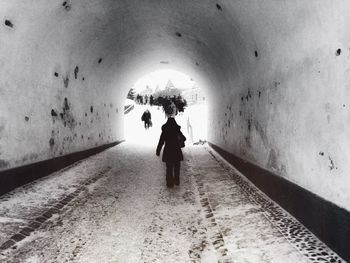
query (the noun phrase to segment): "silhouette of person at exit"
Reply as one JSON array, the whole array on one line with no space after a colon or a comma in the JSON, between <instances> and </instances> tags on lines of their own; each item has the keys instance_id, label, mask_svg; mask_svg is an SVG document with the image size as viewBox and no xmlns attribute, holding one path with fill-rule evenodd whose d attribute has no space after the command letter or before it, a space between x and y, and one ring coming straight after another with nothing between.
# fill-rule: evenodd
<instances>
[{"instance_id":1,"label":"silhouette of person at exit","mask_svg":"<svg viewBox=\"0 0 350 263\"><path fill-rule=\"evenodd\" d=\"M168 118L166 123L162 127L162 131L156 151L156 155L159 156L162 148L165 143L163 152L162 161L166 163L166 183L167 187L172 187L180 184L180 161L183 161L183 155L181 149L184 145L186 138L180 130L181 127L177 124L174 118L176 114L176 106L172 103L164 107L165 113Z\"/></svg>"},{"instance_id":2,"label":"silhouette of person at exit","mask_svg":"<svg viewBox=\"0 0 350 263\"><path fill-rule=\"evenodd\" d=\"M149 110L147 109L146 109L143 114L141 118L142 121L144 121L144 125L145 129L147 129L152 126L151 118L151 114Z\"/></svg>"}]
</instances>

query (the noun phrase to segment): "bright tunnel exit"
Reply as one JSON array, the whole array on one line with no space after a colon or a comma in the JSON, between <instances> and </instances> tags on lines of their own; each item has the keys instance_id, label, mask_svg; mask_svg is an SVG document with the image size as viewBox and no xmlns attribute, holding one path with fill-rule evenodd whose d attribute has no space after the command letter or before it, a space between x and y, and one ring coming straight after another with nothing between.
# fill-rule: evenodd
<instances>
[{"instance_id":1,"label":"bright tunnel exit","mask_svg":"<svg viewBox=\"0 0 350 263\"><path fill-rule=\"evenodd\" d=\"M183 73L173 70L158 70L145 75L136 81L134 85L129 91L125 101L124 116L124 133L126 141L133 144L153 146L156 147L161 131L161 127L167 120L163 107L164 103L171 101L176 105L177 111L175 118L176 122L181 126L181 130L186 137L186 146L201 144L205 143L207 138L207 111L206 96L201 87L198 87L194 79ZM149 128L144 117L143 119L144 112L148 110L150 114L150 123Z\"/></svg>"}]
</instances>

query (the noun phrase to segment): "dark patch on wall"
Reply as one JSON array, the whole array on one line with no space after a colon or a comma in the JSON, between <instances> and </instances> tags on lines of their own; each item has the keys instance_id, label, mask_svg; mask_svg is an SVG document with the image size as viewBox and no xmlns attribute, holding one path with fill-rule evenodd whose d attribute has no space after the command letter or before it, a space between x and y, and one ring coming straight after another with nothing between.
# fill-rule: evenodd
<instances>
[{"instance_id":1,"label":"dark patch on wall","mask_svg":"<svg viewBox=\"0 0 350 263\"><path fill-rule=\"evenodd\" d=\"M336 50L336 56L339 56L341 53L341 49L340 48Z\"/></svg>"},{"instance_id":2,"label":"dark patch on wall","mask_svg":"<svg viewBox=\"0 0 350 263\"><path fill-rule=\"evenodd\" d=\"M64 87L67 88L68 88L69 82L69 77L67 76L64 78L63 79Z\"/></svg>"},{"instance_id":3,"label":"dark patch on wall","mask_svg":"<svg viewBox=\"0 0 350 263\"><path fill-rule=\"evenodd\" d=\"M324 156L324 152L319 152L319 155Z\"/></svg>"},{"instance_id":4,"label":"dark patch on wall","mask_svg":"<svg viewBox=\"0 0 350 263\"><path fill-rule=\"evenodd\" d=\"M247 120L248 130L250 133L251 129L252 120L250 119Z\"/></svg>"},{"instance_id":5,"label":"dark patch on wall","mask_svg":"<svg viewBox=\"0 0 350 263\"><path fill-rule=\"evenodd\" d=\"M258 96L260 99L261 95L261 91L258 92Z\"/></svg>"},{"instance_id":6,"label":"dark patch on wall","mask_svg":"<svg viewBox=\"0 0 350 263\"><path fill-rule=\"evenodd\" d=\"M221 11L222 11L222 8L220 4L216 4L216 8Z\"/></svg>"},{"instance_id":7,"label":"dark patch on wall","mask_svg":"<svg viewBox=\"0 0 350 263\"><path fill-rule=\"evenodd\" d=\"M245 142L247 147L250 148L251 146L250 137L245 137Z\"/></svg>"},{"instance_id":8,"label":"dark patch on wall","mask_svg":"<svg viewBox=\"0 0 350 263\"><path fill-rule=\"evenodd\" d=\"M54 72L54 76L57 77L60 75L56 72Z\"/></svg>"},{"instance_id":9,"label":"dark patch on wall","mask_svg":"<svg viewBox=\"0 0 350 263\"><path fill-rule=\"evenodd\" d=\"M335 167L335 166L334 162L330 156L328 158L330 162L329 168L331 172Z\"/></svg>"},{"instance_id":10,"label":"dark patch on wall","mask_svg":"<svg viewBox=\"0 0 350 263\"><path fill-rule=\"evenodd\" d=\"M256 49L254 53L255 57L258 57L258 53Z\"/></svg>"},{"instance_id":11,"label":"dark patch on wall","mask_svg":"<svg viewBox=\"0 0 350 263\"><path fill-rule=\"evenodd\" d=\"M176 36L181 37L182 37L182 34L180 32L176 32Z\"/></svg>"},{"instance_id":12,"label":"dark patch on wall","mask_svg":"<svg viewBox=\"0 0 350 263\"><path fill-rule=\"evenodd\" d=\"M51 116L56 117L58 116L57 112L53 109L51 111Z\"/></svg>"},{"instance_id":13,"label":"dark patch on wall","mask_svg":"<svg viewBox=\"0 0 350 263\"><path fill-rule=\"evenodd\" d=\"M82 77L82 81L86 80L84 79L86 78Z\"/></svg>"},{"instance_id":14,"label":"dark patch on wall","mask_svg":"<svg viewBox=\"0 0 350 263\"><path fill-rule=\"evenodd\" d=\"M77 65L74 70L74 75L76 80L77 79L79 70L79 68Z\"/></svg>"},{"instance_id":15,"label":"dark patch on wall","mask_svg":"<svg viewBox=\"0 0 350 263\"><path fill-rule=\"evenodd\" d=\"M248 96L250 98L252 98L252 95L250 89L248 89L247 97Z\"/></svg>"},{"instance_id":16,"label":"dark patch on wall","mask_svg":"<svg viewBox=\"0 0 350 263\"><path fill-rule=\"evenodd\" d=\"M69 102L67 98L64 98L64 100L62 108L62 112L59 114L61 118L60 119L62 122L65 128L67 125L70 129L74 129L75 128L77 124L71 111L71 107ZM54 115L53 117L55 117ZM52 112L51 113L52 115Z\"/></svg>"},{"instance_id":17,"label":"dark patch on wall","mask_svg":"<svg viewBox=\"0 0 350 263\"><path fill-rule=\"evenodd\" d=\"M85 113L85 117L87 117L87 113Z\"/></svg>"},{"instance_id":18,"label":"dark patch on wall","mask_svg":"<svg viewBox=\"0 0 350 263\"><path fill-rule=\"evenodd\" d=\"M51 149L55 144L54 138L50 138L49 143Z\"/></svg>"},{"instance_id":19,"label":"dark patch on wall","mask_svg":"<svg viewBox=\"0 0 350 263\"><path fill-rule=\"evenodd\" d=\"M25 121L28 122L29 121L29 117L27 116L25 116Z\"/></svg>"},{"instance_id":20,"label":"dark patch on wall","mask_svg":"<svg viewBox=\"0 0 350 263\"><path fill-rule=\"evenodd\" d=\"M4 23L5 23L5 25L11 28L13 28L14 25L13 24L10 20L6 19Z\"/></svg>"},{"instance_id":21,"label":"dark patch on wall","mask_svg":"<svg viewBox=\"0 0 350 263\"><path fill-rule=\"evenodd\" d=\"M62 4L62 6L66 9L64 10L69 11L71 9L71 5L67 2L69 1L64 1Z\"/></svg>"},{"instance_id":22,"label":"dark patch on wall","mask_svg":"<svg viewBox=\"0 0 350 263\"><path fill-rule=\"evenodd\" d=\"M90 112L93 113L93 106L90 107Z\"/></svg>"},{"instance_id":23,"label":"dark patch on wall","mask_svg":"<svg viewBox=\"0 0 350 263\"><path fill-rule=\"evenodd\" d=\"M197 66L199 66L199 63L197 62L194 64Z\"/></svg>"},{"instance_id":24,"label":"dark patch on wall","mask_svg":"<svg viewBox=\"0 0 350 263\"><path fill-rule=\"evenodd\" d=\"M276 87L277 88L281 83L277 81L272 82L274 83L274 87Z\"/></svg>"},{"instance_id":25,"label":"dark patch on wall","mask_svg":"<svg viewBox=\"0 0 350 263\"><path fill-rule=\"evenodd\" d=\"M64 112L69 110L70 108L68 102L68 100L65 96L64 101L63 110Z\"/></svg>"},{"instance_id":26,"label":"dark patch on wall","mask_svg":"<svg viewBox=\"0 0 350 263\"><path fill-rule=\"evenodd\" d=\"M99 58L98 63L99 65L102 61L102 58Z\"/></svg>"}]
</instances>

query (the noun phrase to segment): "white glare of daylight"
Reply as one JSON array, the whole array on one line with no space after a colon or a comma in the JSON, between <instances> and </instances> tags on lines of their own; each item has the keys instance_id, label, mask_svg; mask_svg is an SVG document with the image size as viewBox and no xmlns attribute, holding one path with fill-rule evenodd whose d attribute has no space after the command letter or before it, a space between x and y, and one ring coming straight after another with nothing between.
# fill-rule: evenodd
<instances>
[{"instance_id":1,"label":"white glare of daylight","mask_svg":"<svg viewBox=\"0 0 350 263\"><path fill-rule=\"evenodd\" d=\"M196 86L194 81L188 75L172 70L158 70L141 77L132 88L135 90L135 95L140 94L144 96L156 95L158 89L163 90L170 81L172 84L172 89L180 91L182 99L186 100L186 105L183 112L179 112L175 118L176 122L181 126L181 130L187 139L186 146L188 146L206 141L207 131L207 108L205 95L200 88ZM161 133L161 127L167 120L162 107L158 105L150 105L149 101L144 100L142 104L135 99L130 98L125 100L125 107L126 111L124 125L124 136L126 141L144 146L156 147ZM144 123L141 119L142 114L147 108L151 114L152 127L145 129Z\"/></svg>"},{"instance_id":2,"label":"white glare of daylight","mask_svg":"<svg viewBox=\"0 0 350 263\"><path fill-rule=\"evenodd\" d=\"M167 84L169 80L173 83L174 86L180 89L188 89L193 87L195 83L193 79L192 79L187 75L180 72L173 70L166 69L162 70L158 70L145 75L138 80L136 82L134 86L132 87L137 91L135 92L139 92L144 89L147 85L148 86L154 91L157 87L161 89L163 89Z\"/></svg>"}]
</instances>

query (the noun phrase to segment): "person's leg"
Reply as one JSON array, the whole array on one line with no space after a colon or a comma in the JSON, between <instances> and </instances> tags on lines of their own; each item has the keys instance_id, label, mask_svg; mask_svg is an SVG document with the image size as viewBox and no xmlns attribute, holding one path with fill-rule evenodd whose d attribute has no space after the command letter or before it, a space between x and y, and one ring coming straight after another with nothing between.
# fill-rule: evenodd
<instances>
[{"instance_id":1,"label":"person's leg","mask_svg":"<svg viewBox=\"0 0 350 263\"><path fill-rule=\"evenodd\" d=\"M180 183L180 162L178 162L174 164L174 183L175 185L179 185Z\"/></svg>"},{"instance_id":2,"label":"person's leg","mask_svg":"<svg viewBox=\"0 0 350 263\"><path fill-rule=\"evenodd\" d=\"M166 185L169 187L173 187L173 170L174 164L169 162L166 162Z\"/></svg>"}]
</instances>

